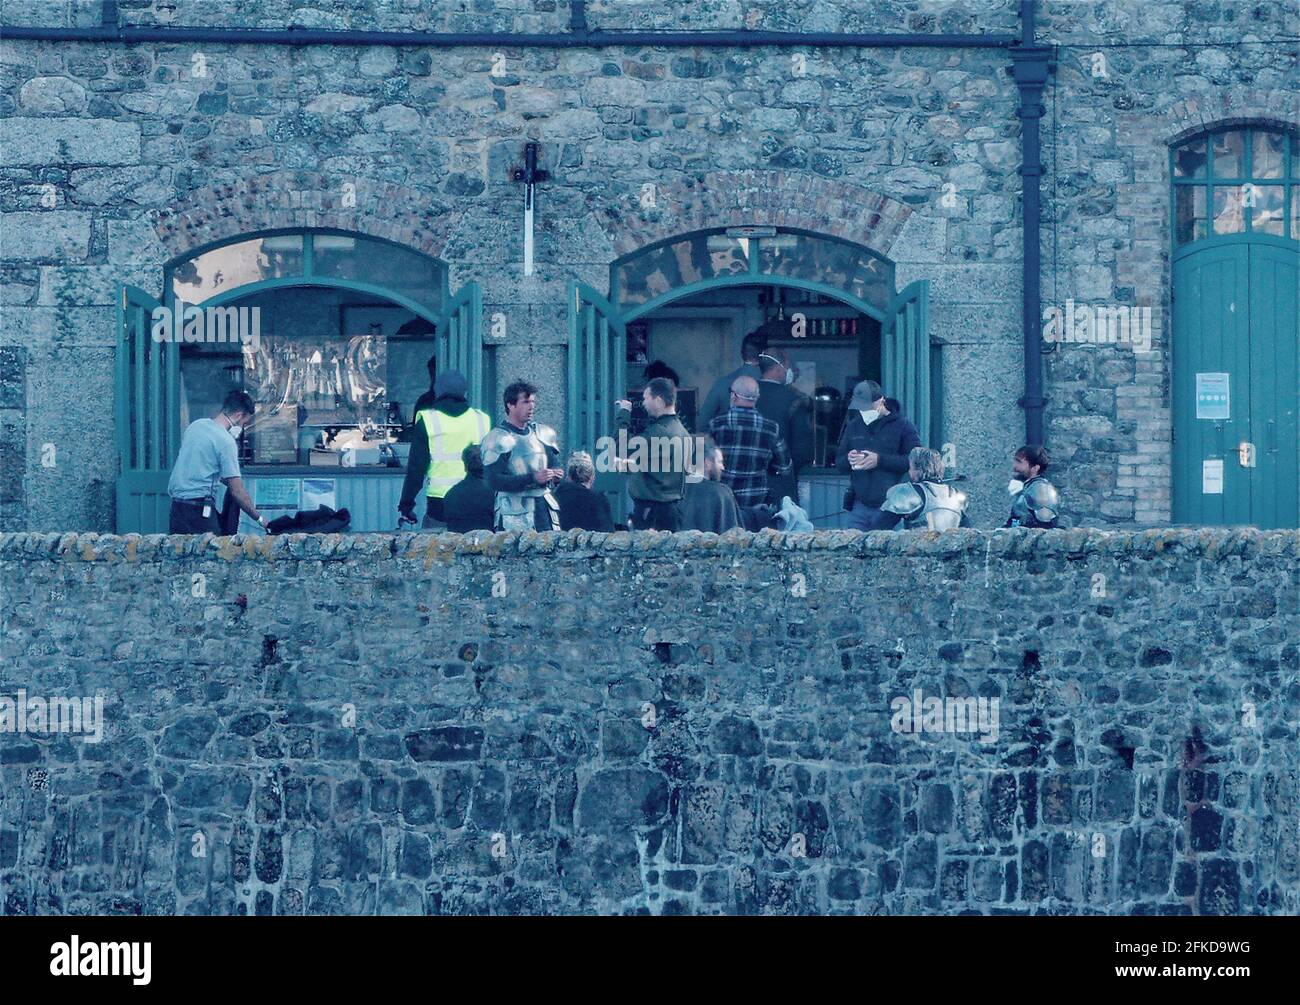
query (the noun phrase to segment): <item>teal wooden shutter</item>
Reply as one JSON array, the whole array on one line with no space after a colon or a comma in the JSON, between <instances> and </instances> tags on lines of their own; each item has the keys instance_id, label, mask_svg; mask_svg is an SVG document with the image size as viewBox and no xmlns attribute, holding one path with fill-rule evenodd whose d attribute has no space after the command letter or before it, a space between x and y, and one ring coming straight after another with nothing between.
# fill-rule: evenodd
<instances>
[{"instance_id":1,"label":"teal wooden shutter","mask_svg":"<svg viewBox=\"0 0 1300 1005\"><path fill-rule=\"evenodd\" d=\"M461 288L449 301L443 318L442 335L437 341L436 356L438 373L453 369L460 371L467 378L469 401L472 406L493 415L495 411L492 404L496 387L487 385L492 371L485 365L482 326L482 291L478 282L470 282Z\"/></svg>"},{"instance_id":2,"label":"teal wooden shutter","mask_svg":"<svg viewBox=\"0 0 1300 1005\"><path fill-rule=\"evenodd\" d=\"M624 476L599 471L598 440L615 432L614 402L626 395L626 343L625 326L612 304L589 286L571 280L568 288L569 328L567 371L566 432L563 451L584 450L592 453L598 468L595 488L609 498L615 523L626 519Z\"/></svg>"},{"instance_id":3,"label":"teal wooden shutter","mask_svg":"<svg viewBox=\"0 0 1300 1005\"><path fill-rule=\"evenodd\" d=\"M124 286L119 297L115 392L115 418L119 471L116 488L116 522L119 533L161 533L167 531L170 503L166 487L180 442L179 345L176 341L155 342L152 336L152 314L160 302L137 287Z\"/></svg>"},{"instance_id":4,"label":"teal wooden shutter","mask_svg":"<svg viewBox=\"0 0 1300 1005\"><path fill-rule=\"evenodd\" d=\"M924 444L936 448L941 446L938 433L933 427L932 378L934 366L928 328L928 280L919 280L908 285L893 298L883 331L882 362L882 382L886 396L895 397L901 402L904 414L914 423Z\"/></svg>"},{"instance_id":5,"label":"teal wooden shutter","mask_svg":"<svg viewBox=\"0 0 1300 1005\"><path fill-rule=\"evenodd\" d=\"M1290 247L1254 242L1249 251L1250 400L1248 441L1254 446L1255 466L1238 470L1249 483L1251 523L1261 528L1300 528L1300 381L1300 316L1297 303L1300 259L1293 242Z\"/></svg>"}]
</instances>

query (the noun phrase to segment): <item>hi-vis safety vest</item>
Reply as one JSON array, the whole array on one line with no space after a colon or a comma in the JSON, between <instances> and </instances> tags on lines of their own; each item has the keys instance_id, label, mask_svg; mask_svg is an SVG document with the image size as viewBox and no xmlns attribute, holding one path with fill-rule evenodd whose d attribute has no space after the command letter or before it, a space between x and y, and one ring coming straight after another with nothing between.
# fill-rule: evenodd
<instances>
[{"instance_id":1,"label":"hi-vis safety vest","mask_svg":"<svg viewBox=\"0 0 1300 1005\"><path fill-rule=\"evenodd\" d=\"M417 415L417 421L422 421L428 437L430 460L427 476L427 496L444 498L452 487L466 477L466 471L462 458L464 447L481 442L491 426L490 418L483 412L469 407L463 414L454 417L432 409L421 410Z\"/></svg>"}]
</instances>

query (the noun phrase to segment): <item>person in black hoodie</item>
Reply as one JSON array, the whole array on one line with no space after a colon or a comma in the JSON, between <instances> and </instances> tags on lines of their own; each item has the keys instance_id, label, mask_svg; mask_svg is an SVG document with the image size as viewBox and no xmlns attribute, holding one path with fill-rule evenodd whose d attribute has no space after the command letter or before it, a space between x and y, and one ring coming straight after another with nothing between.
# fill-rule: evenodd
<instances>
[{"instance_id":1,"label":"person in black hoodie","mask_svg":"<svg viewBox=\"0 0 1300 1005\"><path fill-rule=\"evenodd\" d=\"M896 515L883 513L880 508L890 487L904 478L909 469L908 455L913 448L922 445L916 427L903 416L890 411L880 385L868 379L856 385L849 407L850 416L845 426L837 451L836 468L851 475L853 501L849 511L850 528L866 531L891 528L897 521Z\"/></svg>"}]
</instances>

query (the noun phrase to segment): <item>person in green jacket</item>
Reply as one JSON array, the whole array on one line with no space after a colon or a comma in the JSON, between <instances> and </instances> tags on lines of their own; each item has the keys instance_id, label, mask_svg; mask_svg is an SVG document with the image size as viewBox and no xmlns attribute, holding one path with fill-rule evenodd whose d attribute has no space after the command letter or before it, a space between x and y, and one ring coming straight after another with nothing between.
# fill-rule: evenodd
<instances>
[{"instance_id":1,"label":"person in green jacket","mask_svg":"<svg viewBox=\"0 0 1300 1005\"><path fill-rule=\"evenodd\" d=\"M633 504L631 519L633 528L678 531L681 526L680 504L684 494L685 478L692 454L692 438L676 415L676 387L670 380L660 377L649 381L643 391L643 404L650 421L641 436L626 440L626 432L631 426L631 402L625 398L616 402L620 439L624 439L631 450L618 466L630 474L628 488Z\"/></svg>"}]
</instances>

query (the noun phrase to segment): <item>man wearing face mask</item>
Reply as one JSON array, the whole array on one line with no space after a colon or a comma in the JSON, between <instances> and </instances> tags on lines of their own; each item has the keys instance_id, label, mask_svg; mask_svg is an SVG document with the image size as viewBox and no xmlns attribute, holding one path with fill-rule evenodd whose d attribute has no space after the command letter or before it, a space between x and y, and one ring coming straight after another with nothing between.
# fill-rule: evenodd
<instances>
[{"instance_id":1,"label":"man wearing face mask","mask_svg":"<svg viewBox=\"0 0 1300 1005\"><path fill-rule=\"evenodd\" d=\"M792 386L796 373L790 368L788 354L784 349L769 349L758 356L761 375L759 383L760 395L755 409L762 415L776 423L790 454L791 468L788 474L770 475L767 501L779 507L783 497L788 496L798 505L798 475L801 468L811 462L813 455L812 400Z\"/></svg>"},{"instance_id":2,"label":"man wearing face mask","mask_svg":"<svg viewBox=\"0 0 1300 1005\"><path fill-rule=\"evenodd\" d=\"M266 530L268 523L257 511L242 481L238 460L237 441L245 426L254 418L254 404L247 392L232 390L227 394L218 415L193 421L184 432L177 458L169 479L168 490L170 498L169 533L178 534L203 533L220 533L215 497L217 481L221 481L238 507Z\"/></svg>"},{"instance_id":3,"label":"man wearing face mask","mask_svg":"<svg viewBox=\"0 0 1300 1005\"><path fill-rule=\"evenodd\" d=\"M912 449L922 445L916 427L903 416L889 409L880 385L874 381L866 380L857 384L849 404L849 415L837 451L836 468L851 475L852 504L849 510L850 528L866 531L892 528L897 522L897 515L882 512L881 508L890 487L903 479L909 469L909 455Z\"/></svg>"}]
</instances>

